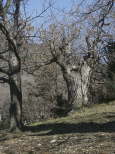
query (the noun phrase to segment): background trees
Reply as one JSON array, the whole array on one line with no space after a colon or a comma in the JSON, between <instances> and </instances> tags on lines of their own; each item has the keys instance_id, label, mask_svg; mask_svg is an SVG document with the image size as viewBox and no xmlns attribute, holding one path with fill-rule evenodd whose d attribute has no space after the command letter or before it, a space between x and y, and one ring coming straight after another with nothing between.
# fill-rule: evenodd
<instances>
[{"instance_id":1,"label":"background trees","mask_svg":"<svg viewBox=\"0 0 115 154\"><path fill-rule=\"evenodd\" d=\"M31 59L32 63L31 72L35 78L37 85L35 86L37 90L30 90L34 93L32 95L42 99L41 103L39 99L37 99L38 103L45 105L41 105L41 108L47 104L50 104L48 108L44 112L44 118L45 116L46 112L50 111L55 113L61 113L61 111L66 114L72 109L78 108L83 105L88 105L101 102L106 98L105 95L105 78L104 74L106 74L106 70L105 65L103 61L103 54L102 50L105 43L105 39L111 36L111 32L112 31L108 32L109 27L113 26L106 23L112 12L113 1L105 1L104 3L101 1L95 1L90 8L83 13L80 21L80 17L77 18L76 12L72 13L72 18L70 13L68 17L69 18L71 17L70 23L66 22L61 22L63 23L58 22L50 25L45 28L40 28L38 35L40 41L36 47L38 52L33 56L37 58ZM61 85L60 92L58 92L58 86ZM55 67L52 69L48 69L54 64ZM30 51L30 57L32 57L33 52ZM55 80L55 84L51 81ZM55 75L57 71L57 78ZM53 92L57 90L57 93ZM76 19L73 20L74 16ZM52 70L54 72L52 75ZM34 99L32 98L30 102ZM61 92L61 88L63 89Z\"/></svg>"},{"instance_id":2,"label":"background trees","mask_svg":"<svg viewBox=\"0 0 115 154\"><path fill-rule=\"evenodd\" d=\"M62 20L57 21L55 20L51 23L38 28L35 34L34 28L35 29L31 22L31 18L23 19L20 8L23 2L17 0L13 1L7 0L4 7L3 1L0 1L1 9L0 27L1 39L0 64L0 70L1 74L0 81L8 83L10 88L11 102L10 110L11 122L11 129L22 128L22 92L26 97L23 106L23 120L30 120L35 121L39 119L44 119L52 117L63 116L67 115L71 110L76 109L84 105L88 105L99 102L106 98L113 97L109 95L105 96L105 94L114 82L114 41L112 33L113 22L113 13L114 1L110 0L102 1L103 0L95 1L90 5L88 9L83 12L81 9L85 3L81 3L75 7L75 5L65 16L65 20L61 21ZM34 82L26 82L21 88L21 75L23 78L23 74L27 78L30 74ZM42 13L52 6L50 4ZM106 40L112 38L113 42L108 41Z\"/></svg>"},{"instance_id":3,"label":"background trees","mask_svg":"<svg viewBox=\"0 0 115 154\"><path fill-rule=\"evenodd\" d=\"M115 97L114 98L115 94L114 96L115 88L114 84L115 82L115 72L114 68L115 64L115 54L114 56L115 52L115 45L114 40L108 40L107 43L103 49L104 54L105 54L104 58L105 62L106 72L105 78L106 76L105 85L106 90L105 97L107 100L113 100Z\"/></svg>"}]
</instances>

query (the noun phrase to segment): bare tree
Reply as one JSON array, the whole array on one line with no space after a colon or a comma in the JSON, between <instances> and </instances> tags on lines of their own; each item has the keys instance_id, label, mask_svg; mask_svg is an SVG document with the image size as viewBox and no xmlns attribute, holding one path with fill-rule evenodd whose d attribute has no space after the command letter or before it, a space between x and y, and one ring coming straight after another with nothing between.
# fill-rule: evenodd
<instances>
[{"instance_id":1,"label":"bare tree","mask_svg":"<svg viewBox=\"0 0 115 154\"><path fill-rule=\"evenodd\" d=\"M43 65L41 65L37 63L36 64L33 70L34 71L38 70L41 66L46 65L48 65L52 63L56 63L60 69L62 73L67 89L67 90L66 111L69 112L72 108L73 104L78 107L79 107L84 104L87 104L88 102L88 94L87 94L89 86L89 78L90 68L87 64L86 61L89 61L90 57L90 55L86 55L83 60L83 57L80 57L77 52L74 51L73 46L73 45L79 36L79 29L76 24L63 25L65 24L58 25L52 24L54 25L50 25L49 30L43 30L45 29L40 30L40 37L42 44L45 44L47 52L49 52L49 58L48 58L46 63L43 62Z\"/></svg>"},{"instance_id":2,"label":"bare tree","mask_svg":"<svg viewBox=\"0 0 115 154\"><path fill-rule=\"evenodd\" d=\"M22 127L22 105L22 99L21 80L21 73L20 75L21 70L21 66L20 49L21 45L20 40L21 42L21 37L19 29L20 12L20 8L21 2L20 0L15 1L7 0L6 3L5 7L3 7L3 1L1 1L1 17L0 26L0 30L4 36L5 39L7 43L8 48L7 52L7 56L5 58L3 53L0 54L3 55L4 59L1 60L6 60L8 64L8 67L4 69L3 67L0 68L0 72L1 72L7 76L7 78L1 77L0 79L4 82L5 82L9 83L10 89L11 102L10 109L10 129L12 130L21 129ZM8 20L7 14L8 14L11 7L11 4L13 8L14 6L13 15L12 14L13 19L12 26L9 24L10 20L9 18ZM11 26L13 29L13 31L9 31L12 29L8 28Z\"/></svg>"},{"instance_id":3,"label":"bare tree","mask_svg":"<svg viewBox=\"0 0 115 154\"><path fill-rule=\"evenodd\" d=\"M10 129L11 131L16 130L20 130L23 128L22 119L22 95L21 76L21 70L26 68L25 64L23 60L25 60L24 56L27 55L23 52L23 48L22 48L24 41L28 44L28 38L32 36L28 32L27 28L33 20L39 17L48 10L51 6L50 2L48 6L48 7L43 9L43 10L40 14L35 16L36 17L26 17L26 19L22 17L21 11L21 7L24 1L20 0L7 0L4 6L4 2L1 0L0 3L0 31L3 39L5 43L4 42L3 52L1 49L0 56L1 63L0 70L1 74L0 81L3 83L8 83L10 88L11 103L10 104ZM27 44L26 49L28 46Z\"/></svg>"},{"instance_id":4,"label":"bare tree","mask_svg":"<svg viewBox=\"0 0 115 154\"><path fill-rule=\"evenodd\" d=\"M87 20L89 23L89 15L90 17L90 22L92 26L88 25L88 29L87 32L89 33L85 33L84 32L87 49L85 49L85 54L80 57L75 53L77 52L72 52L73 50L73 46L77 41L79 37L79 35L78 22L71 24L68 26L63 24L60 26L56 26L55 24L50 28L49 32L45 31L42 32L42 36L44 37L43 41L46 40L46 41L49 45L50 51L53 58L53 61L57 63L57 65L61 68L64 80L65 80L67 86L68 92L68 105L77 104L78 107L80 103L81 104L85 104L85 105L89 104L94 101L93 97L94 97L92 92L91 94L91 86L95 84L94 75L98 68L101 56L100 53L100 46L102 46L105 35L107 36L105 31L107 26L108 26L107 19L113 7L114 1L112 0L108 0L104 2L100 0L100 1L95 2L97 3L93 5L89 12L84 15L85 16L84 20Z\"/></svg>"},{"instance_id":5,"label":"bare tree","mask_svg":"<svg viewBox=\"0 0 115 154\"><path fill-rule=\"evenodd\" d=\"M88 9L91 10L85 14L87 16L91 18L86 20L90 23L88 30L87 30L88 32L85 38L87 46L88 53L89 52L90 52L92 59L90 65L92 70L91 77L91 86L92 91L93 91L101 85L103 86L104 80L105 79L100 80L99 76L101 75L102 76L101 78L103 78L103 71L102 69L103 67L100 69L100 64L104 63L103 62L103 58L102 49L104 45L105 44L107 39L112 37L112 31L110 31L110 30L112 26L112 22L110 25L111 15L111 14L113 10L114 2L113 0L109 0L103 1L100 0L93 3L92 8ZM94 98L92 101L94 101L95 97Z\"/></svg>"}]
</instances>

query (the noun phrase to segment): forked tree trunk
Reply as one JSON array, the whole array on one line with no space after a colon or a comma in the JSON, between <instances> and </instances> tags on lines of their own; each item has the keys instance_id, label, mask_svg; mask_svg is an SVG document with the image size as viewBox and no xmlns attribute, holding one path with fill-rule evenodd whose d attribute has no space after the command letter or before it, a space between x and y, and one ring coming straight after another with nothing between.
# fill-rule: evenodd
<instances>
[{"instance_id":1,"label":"forked tree trunk","mask_svg":"<svg viewBox=\"0 0 115 154\"><path fill-rule=\"evenodd\" d=\"M66 83L68 92L68 104L71 108L75 107L73 108L78 108L84 105L86 105L90 104L90 88L89 90L91 75L91 71L92 71L90 67L88 66L86 62L84 62L81 66L77 66L75 67L74 65L74 68L70 67L64 67L64 69L62 69L63 77Z\"/></svg>"}]
</instances>

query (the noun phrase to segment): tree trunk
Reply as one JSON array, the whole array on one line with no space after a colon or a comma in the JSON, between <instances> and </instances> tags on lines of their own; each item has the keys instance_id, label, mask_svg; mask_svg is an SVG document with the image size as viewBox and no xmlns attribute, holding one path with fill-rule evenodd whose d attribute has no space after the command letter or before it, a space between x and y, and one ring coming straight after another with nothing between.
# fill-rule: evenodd
<instances>
[{"instance_id":1,"label":"tree trunk","mask_svg":"<svg viewBox=\"0 0 115 154\"><path fill-rule=\"evenodd\" d=\"M81 66L77 66L73 68L66 67L65 69L62 69L63 77L66 83L68 92L68 105L72 107L77 108L81 107L81 106L90 104L90 90L89 90L91 75L91 69L87 64L85 61Z\"/></svg>"},{"instance_id":2,"label":"tree trunk","mask_svg":"<svg viewBox=\"0 0 115 154\"><path fill-rule=\"evenodd\" d=\"M68 101L68 106L72 107L74 101L75 95L75 88L74 81L71 75L66 71L64 72L63 73L63 77L66 83L68 94L68 98L67 103Z\"/></svg>"},{"instance_id":3,"label":"tree trunk","mask_svg":"<svg viewBox=\"0 0 115 154\"><path fill-rule=\"evenodd\" d=\"M75 84L74 83L75 87L77 84L76 95L75 98L76 96L76 102L75 102L79 108L81 106L90 104L90 88L89 90L91 75L91 69L87 64L85 61L81 66L80 70L79 72L75 72L74 80Z\"/></svg>"},{"instance_id":4,"label":"tree trunk","mask_svg":"<svg viewBox=\"0 0 115 154\"><path fill-rule=\"evenodd\" d=\"M9 69L12 75L10 77L10 86L11 98L10 115L11 120L10 127L11 130L21 130L22 128L22 97L21 80L21 67L20 50L20 40L21 36L19 32L19 24L20 12L20 8L21 0L16 0L13 2L15 7L14 16L14 33L18 34L14 41L15 43L15 47L16 47L14 52L10 51L9 52L9 58L10 63L9 65Z\"/></svg>"},{"instance_id":5,"label":"tree trunk","mask_svg":"<svg viewBox=\"0 0 115 154\"><path fill-rule=\"evenodd\" d=\"M69 111L73 108L72 107L74 101L75 93L74 87L73 83L74 85L73 79L71 75L71 73L69 73L67 67L63 64L61 64L61 63L57 61L58 66L61 68L62 74L67 87L67 97L68 95L67 100L67 105L66 103L67 107L68 112Z\"/></svg>"},{"instance_id":6,"label":"tree trunk","mask_svg":"<svg viewBox=\"0 0 115 154\"><path fill-rule=\"evenodd\" d=\"M11 103L10 108L10 130L13 131L21 130L22 128L22 98L21 83L21 79L20 72L15 75L13 75L9 77L10 87L10 89Z\"/></svg>"},{"instance_id":7,"label":"tree trunk","mask_svg":"<svg viewBox=\"0 0 115 154\"><path fill-rule=\"evenodd\" d=\"M13 131L17 130L21 130L22 126L22 97L21 80L21 74L20 69L21 71L21 64L17 57L15 55L12 51L9 51L9 70L10 74L9 77L10 93L11 98L10 113L10 130Z\"/></svg>"}]
</instances>

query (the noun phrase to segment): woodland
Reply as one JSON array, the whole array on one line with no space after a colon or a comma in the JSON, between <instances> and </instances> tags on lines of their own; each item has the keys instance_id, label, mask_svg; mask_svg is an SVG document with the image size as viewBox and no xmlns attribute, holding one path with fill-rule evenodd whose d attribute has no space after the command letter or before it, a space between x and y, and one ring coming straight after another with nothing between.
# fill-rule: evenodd
<instances>
[{"instance_id":1,"label":"woodland","mask_svg":"<svg viewBox=\"0 0 115 154\"><path fill-rule=\"evenodd\" d=\"M9 153L15 154L22 153L34 153L49 154L60 153L71 154L76 153L80 154L85 153L89 154L94 152L100 154L104 149L107 154L111 154L115 152L114 146L115 136L115 29L115 5L114 0L95 0L91 1L83 0L79 1L73 0L71 8L67 10L59 10L55 6L56 1L52 0L44 1L43 7L40 13L35 16L29 15L26 10L29 0L0 0L0 145L0 154ZM43 18L44 23L40 24L34 22L41 20L39 18ZM59 14L56 14L55 10L59 11ZM23 142L26 146L22 145ZM70 151L66 148L69 147ZM89 2L87 6L85 4ZM83 151L84 149L89 151Z\"/></svg>"}]
</instances>

